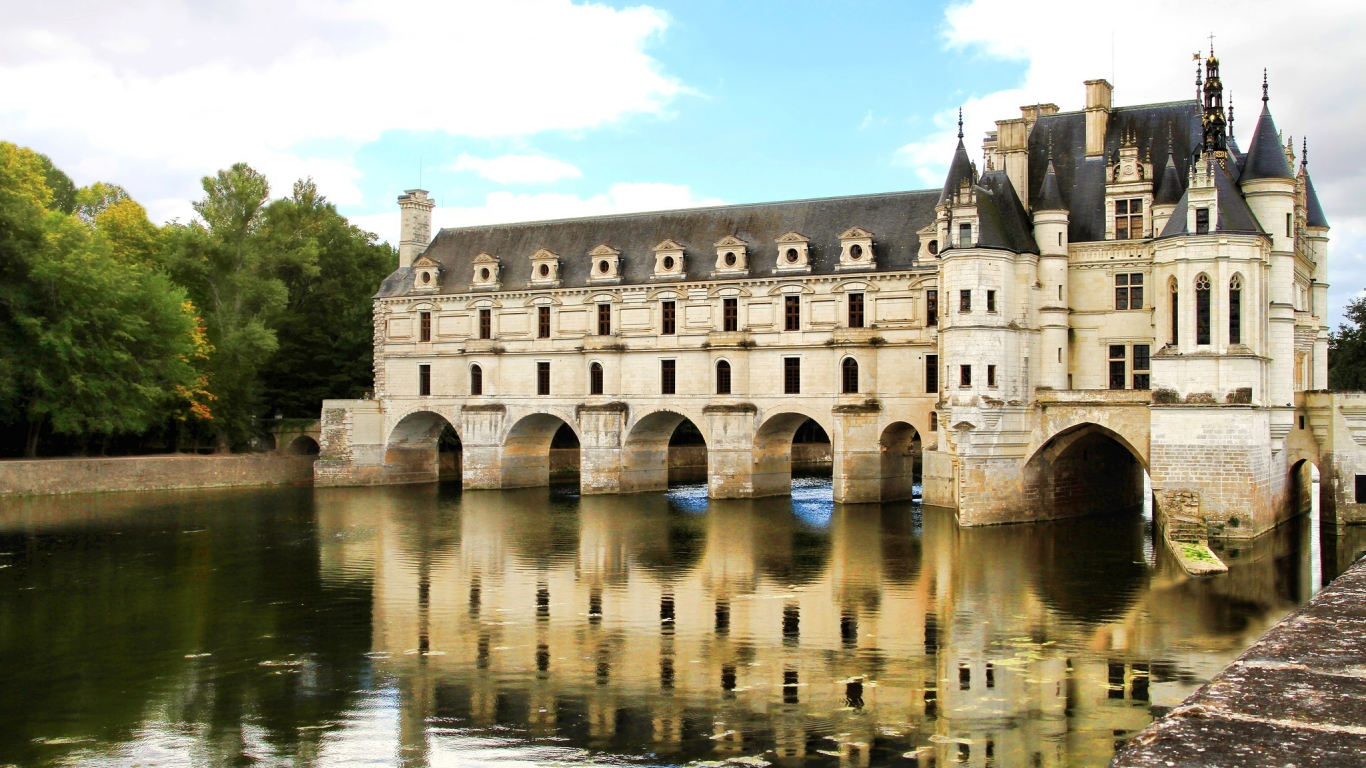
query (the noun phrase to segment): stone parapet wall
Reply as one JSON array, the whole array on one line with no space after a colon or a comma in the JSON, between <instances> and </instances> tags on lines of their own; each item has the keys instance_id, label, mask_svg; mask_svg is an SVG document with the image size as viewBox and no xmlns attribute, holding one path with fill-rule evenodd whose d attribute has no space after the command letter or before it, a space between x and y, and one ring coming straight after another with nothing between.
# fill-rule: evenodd
<instances>
[{"instance_id":1,"label":"stone parapet wall","mask_svg":"<svg viewBox=\"0 0 1366 768\"><path fill-rule=\"evenodd\" d=\"M0 496L49 495L78 493L296 484L312 484L314 475L314 455L241 454L220 456L169 455L155 456L21 460L0 462Z\"/></svg>"}]
</instances>

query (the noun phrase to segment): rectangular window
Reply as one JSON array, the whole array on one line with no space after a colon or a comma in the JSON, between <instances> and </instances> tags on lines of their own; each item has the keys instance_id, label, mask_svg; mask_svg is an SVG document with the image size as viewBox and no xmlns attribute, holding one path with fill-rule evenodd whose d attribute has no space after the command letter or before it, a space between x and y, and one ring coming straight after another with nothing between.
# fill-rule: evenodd
<instances>
[{"instance_id":1,"label":"rectangular window","mask_svg":"<svg viewBox=\"0 0 1366 768\"><path fill-rule=\"evenodd\" d=\"M796 295L787 295L784 300L785 314L785 330L790 331L800 330L800 296Z\"/></svg>"},{"instance_id":2,"label":"rectangular window","mask_svg":"<svg viewBox=\"0 0 1366 768\"><path fill-rule=\"evenodd\" d=\"M676 334L676 305L675 301L663 301L661 305L662 313L662 333L665 335L672 335Z\"/></svg>"},{"instance_id":3,"label":"rectangular window","mask_svg":"<svg viewBox=\"0 0 1366 768\"><path fill-rule=\"evenodd\" d=\"M602 366L598 363L594 363L590 365L590 395L601 395L604 391L604 376Z\"/></svg>"},{"instance_id":4,"label":"rectangular window","mask_svg":"<svg viewBox=\"0 0 1366 768\"><path fill-rule=\"evenodd\" d=\"M728 332L733 332L738 331L738 299L734 298L723 298L723 331Z\"/></svg>"},{"instance_id":5,"label":"rectangular window","mask_svg":"<svg viewBox=\"0 0 1366 768\"><path fill-rule=\"evenodd\" d=\"M960 224L959 231L959 236L958 247L963 248L971 247L972 229L970 224Z\"/></svg>"},{"instance_id":6,"label":"rectangular window","mask_svg":"<svg viewBox=\"0 0 1366 768\"><path fill-rule=\"evenodd\" d=\"M972 372L971 365L960 365L960 387L966 388L971 386L972 382Z\"/></svg>"},{"instance_id":7,"label":"rectangular window","mask_svg":"<svg viewBox=\"0 0 1366 768\"><path fill-rule=\"evenodd\" d=\"M1143 200L1140 198L1115 201L1115 216L1116 240L1137 239L1143 237Z\"/></svg>"},{"instance_id":8,"label":"rectangular window","mask_svg":"<svg viewBox=\"0 0 1366 768\"><path fill-rule=\"evenodd\" d=\"M996 365L992 364L987 366L987 385L994 388L997 384L996 379Z\"/></svg>"},{"instance_id":9,"label":"rectangular window","mask_svg":"<svg viewBox=\"0 0 1366 768\"><path fill-rule=\"evenodd\" d=\"M990 313L994 313L997 311L996 306L996 290L987 290L987 306L986 311Z\"/></svg>"},{"instance_id":10,"label":"rectangular window","mask_svg":"<svg viewBox=\"0 0 1366 768\"><path fill-rule=\"evenodd\" d=\"M938 290L926 290L926 298L927 326L937 326L938 322Z\"/></svg>"},{"instance_id":11,"label":"rectangular window","mask_svg":"<svg viewBox=\"0 0 1366 768\"><path fill-rule=\"evenodd\" d=\"M1198 208L1196 211L1196 235L1209 234L1209 209L1205 208Z\"/></svg>"},{"instance_id":12,"label":"rectangular window","mask_svg":"<svg viewBox=\"0 0 1366 768\"><path fill-rule=\"evenodd\" d=\"M431 342L431 337L432 323L431 312L424 311L420 313L420 341L425 342Z\"/></svg>"},{"instance_id":13,"label":"rectangular window","mask_svg":"<svg viewBox=\"0 0 1366 768\"><path fill-rule=\"evenodd\" d=\"M800 364L800 358L791 357L789 358L784 358L784 394L800 394L801 375Z\"/></svg>"},{"instance_id":14,"label":"rectangular window","mask_svg":"<svg viewBox=\"0 0 1366 768\"><path fill-rule=\"evenodd\" d=\"M538 307L538 338L549 338L551 334L551 308L548 306Z\"/></svg>"},{"instance_id":15,"label":"rectangular window","mask_svg":"<svg viewBox=\"0 0 1366 768\"><path fill-rule=\"evenodd\" d=\"M1286 213L1286 237L1293 237L1293 221L1291 213Z\"/></svg>"},{"instance_id":16,"label":"rectangular window","mask_svg":"<svg viewBox=\"0 0 1366 768\"><path fill-rule=\"evenodd\" d=\"M864 294L860 293L852 293L848 295L848 326L851 328L860 328L864 327Z\"/></svg>"},{"instance_id":17,"label":"rectangular window","mask_svg":"<svg viewBox=\"0 0 1366 768\"><path fill-rule=\"evenodd\" d=\"M1231 287L1229 291L1229 344L1241 344L1241 287ZM1239 282L1234 285L1241 285Z\"/></svg>"},{"instance_id":18,"label":"rectangular window","mask_svg":"<svg viewBox=\"0 0 1366 768\"><path fill-rule=\"evenodd\" d=\"M1145 344L1141 345L1137 344L1133 346L1133 390L1150 390L1150 346Z\"/></svg>"},{"instance_id":19,"label":"rectangular window","mask_svg":"<svg viewBox=\"0 0 1366 768\"><path fill-rule=\"evenodd\" d=\"M491 339L491 309L479 309L479 339Z\"/></svg>"},{"instance_id":20,"label":"rectangular window","mask_svg":"<svg viewBox=\"0 0 1366 768\"><path fill-rule=\"evenodd\" d=\"M431 366L428 364L421 364L419 367L419 396L431 396Z\"/></svg>"},{"instance_id":21,"label":"rectangular window","mask_svg":"<svg viewBox=\"0 0 1366 768\"><path fill-rule=\"evenodd\" d=\"M932 411L930 414L930 422L929 429L932 433L938 431L938 422L937 413Z\"/></svg>"},{"instance_id":22,"label":"rectangular window","mask_svg":"<svg viewBox=\"0 0 1366 768\"><path fill-rule=\"evenodd\" d=\"M971 312L971 290L960 290L960 312Z\"/></svg>"},{"instance_id":23,"label":"rectangular window","mask_svg":"<svg viewBox=\"0 0 1366 768\"><path fill-rule=\"evenodd\" d=\"M1121 390L1126 388L1126 345L1109 345L1109 389Z\"/></svg>"},{"instance_id":24,"label":"rectangular window","mask_svg":"<svg viewBox=\"0 0 1366 768\"><path fill-rule=\"evenodd\" d=\"M661 360L661 393L665 395L671 395L676 394L676 360Z\"/></svg>"},{"instance_id":25,"label":"rectangular window","mask_svg":"<svg viewBox=\"0 0 1366 768\"><path fill-rule=\"evenodd\" d=\"M550 395L550 362L537 362L537 393L541 396L546 396Z\"/></svg>"},{"instance_id":26,"label":"rectangular window","mask_svg":"<svg viewBox=\"0 0 1366 768\"><path fill-rule=\"evenodd\" d=\"M938 364L938 355L927 355L925 358L925 393L938 393L939 389Z\"/></svg>"},{"instance_id":27,"label":"rectangular window","mask_svg":"<svg viewBox=\"0 0 1366 768\"><path fill-rule=\"evenodd\" d=\"M1144 276L1140 273L1114 274L1115 296L1115 310L1138 310L1143 309L1144 300L1143 293Z\"/></svg>"},{"instance_id":28,"label":"rectangular window","mask_svg":"<svg viewBox=\"0 0 1366 768\"><path fill-rule=\"evenodd\" d=\"M597 333L601 336L606 336L611 335L611 304L598 304L598 321L597 325L598 329Z\"/></svg>"}]
</instances>

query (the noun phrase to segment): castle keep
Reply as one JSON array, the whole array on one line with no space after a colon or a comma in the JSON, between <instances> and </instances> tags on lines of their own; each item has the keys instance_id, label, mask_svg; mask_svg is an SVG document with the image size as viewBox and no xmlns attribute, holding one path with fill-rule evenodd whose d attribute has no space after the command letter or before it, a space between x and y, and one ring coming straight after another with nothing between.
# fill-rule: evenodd
<instances>
[{"instance_id":1,"label":"castle keep","mask_svg":"<svg viewBox=\"0 0 1366 768\"><path fill-rule=\"evenodd\" d=\"M953 508L964 526L1077 515L1142 501L1145 470L1158 496L1179 494L1214 532L1254 536L1304 508L1310 463L1321 469L1324 519L1350 523L1366 508L1366 398L1327 393L1328 225L1309 176L1307 158L1275 128L1267 93L1245 152L1232 136L1233 109L1225 110L1217 58L1209 56L1194 100L1116 107L1106 80L1087 81L1084 110L1064 113L1052 104L1029 105L985 136L979 168L960 137L943 189L442 230L430 237L431 200L423 189L403 194L400 265L374 297L375 399L325 402L319 485L430 482L438 477L438 439L448 424L459 438L462 481L467 490L547 484L552 440L566 427L577 439L582 493L629 493L667 486L671 437L686 420L705 441L709 493L722 499L789 493L794 433L812 420L830 437L835 501L855 504L907 498L921 481L925 504Z\"/></svg>"}]
</instances>

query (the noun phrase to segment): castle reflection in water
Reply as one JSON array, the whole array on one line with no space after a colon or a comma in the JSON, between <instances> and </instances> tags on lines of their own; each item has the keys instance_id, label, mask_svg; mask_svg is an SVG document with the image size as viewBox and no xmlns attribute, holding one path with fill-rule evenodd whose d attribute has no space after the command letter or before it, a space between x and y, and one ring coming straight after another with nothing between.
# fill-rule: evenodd
<instances>
[{"instance_id":1,"label":"castle reflection in water","mask_svg":"<svg viewBox=\"0 0 1366 768\"><path fill-rule=\"evenodd\" d=\"M405 765L437 764L445 751L541 745L580 754L677 763L756 756L779 764L1032 766L1103 765L1118 744L1150 723L1155 708L1174 706L1311 593L1311 559L1306 518L1223 554L1232 567L1226 578L1190 580L1153 540L1144 517L1116 516L1003 527L959 528L951 516L909 505L835 506L819 485L792 497L738 501L707 500L702 487L661 494L580 497L553 489L464 493L440 486L315 492L323 582L373 581L372 659L395 693L399 755Z\"/></svg>"}]
</instances>

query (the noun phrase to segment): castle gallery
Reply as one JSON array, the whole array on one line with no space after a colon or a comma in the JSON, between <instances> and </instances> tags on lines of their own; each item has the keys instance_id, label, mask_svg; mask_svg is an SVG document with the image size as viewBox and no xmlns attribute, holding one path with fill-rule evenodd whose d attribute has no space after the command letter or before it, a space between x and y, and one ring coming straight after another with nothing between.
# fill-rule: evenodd
<instances>
[{"instance_id":1,"label":"castle gallery","mask_svg":"<svg viewBox=\"0 0 1366 768\"><path fill-rule=\"evenodd\" d=\"M976 525L1070 516L1142 502L1145 470L1159 500L1177 494L1217 535L1255 536L1305 508L1310 464L1320 468L1324 521L1355 522L1366 506L1366 397L1327 393L1328 227L1303 156L1275 127L1264 84L1262 109L1245 151L1235 140L1214 55L1196 80L1199 99L1116 107L1106 80L1086 81L1084 110L1064 113L1051 103L1027 106L986 134L979 168L960 139L941 189L439 230L430 237L432 201L422 189L402 194L400 264L374 297L375 398L324 403L318 484L428 483L438 478L438 437L449 424L459 438L461 479L466 490L546 485L553 437L566 425L577 435L582 493L627 493L667 487L671 436L686 419L705 439L709 494L718 499L789 494L793 436L810 420L830 436L835 501L857 503L905 499L921 483L924 503L955 509L961 525Z\"/></svg>"}]
</instances>

